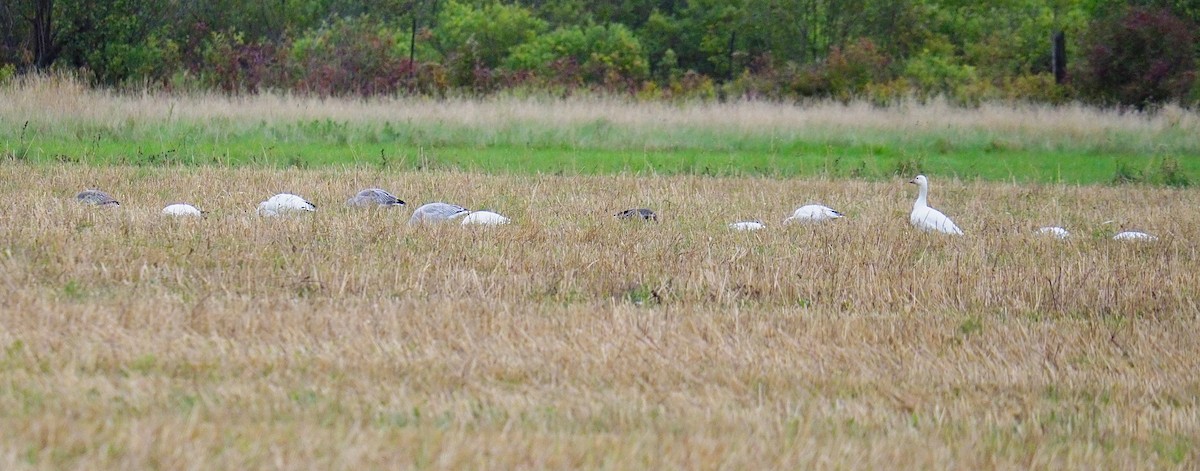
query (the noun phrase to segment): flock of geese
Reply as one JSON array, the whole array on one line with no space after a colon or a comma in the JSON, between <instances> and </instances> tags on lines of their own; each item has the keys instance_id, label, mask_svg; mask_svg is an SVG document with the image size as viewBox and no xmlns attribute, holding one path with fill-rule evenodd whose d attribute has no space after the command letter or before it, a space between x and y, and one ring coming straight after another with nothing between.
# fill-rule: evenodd
<instances>
[{"instance_id":1,"label":"flock of geese","mask_svg":"<svg viewBox=\"0 0 1200 471\"><path fill-rule=\"evenodd\" d=\"M408 223L412 225L458 221L463 225L507 225L512 220L496 212L485 210L473 211L458 205L441 202L423 204L413 211ZM948 216L928 205L929 181L925 175L917 175L910 183L920 187L909 220L911 225L923 231L962 236L963 232ZM259 204L256 211L260 216L277 216L316 211L316 206L302 197L291 193L281 193L273 196ZM371 188L362 190L346 201L346 205L352 207L376 207L405 206L405 202L385 190ZM843 214L827 206L816 204L806 204L796 209L792 215L783 220L783 224L797 223L816 223L843 218ZM77 194L76 198L85 203L105 207L120 205L119 201L104 191L89 188ZM175 203L163 208L162 213L170 216L201 217L205 213L191 204ZM619 219L658 221L657 213L648 208L636 208L618 212L614 216ZM1158 240L1156 236L1140 231L1122 231L1113 236L1113 240L1148 241ZM728 225L732 230L751 231L767 228L761 221L738 221ZM1069 230L1058 226L1048 226L1037 229L1037 233L1063 239L1070 237Z\"/></svg>"}]
</instances>

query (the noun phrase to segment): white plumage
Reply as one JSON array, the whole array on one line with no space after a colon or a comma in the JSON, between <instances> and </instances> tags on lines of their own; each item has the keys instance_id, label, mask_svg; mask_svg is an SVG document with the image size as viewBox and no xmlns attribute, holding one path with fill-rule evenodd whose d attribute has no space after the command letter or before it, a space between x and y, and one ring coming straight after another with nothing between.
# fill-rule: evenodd
<instances>
[{"instance_id":1,"label":"white plumage","mask_svg":"<svg viewBox=\"0 0 1200 471\"><path fill-rule=\"evenodd\" d=\"M277 216L300 212L311 212L316 211L316 206L298 195L287 193L281 193L273 196L259 205L257 211L259 215L266 216Z\"/></svg>"},{"instance_id":2,"label":"white plumage","mask_svg":"<svg viewBox=\"0 0 1200 471\"><path fill-rule=\"evenodd\" d=\"M177 216L202 217L203 213L197 208L189 204L179 203L171 204L163 208L162 213L166 215Z\"/></svg>"},{"instance_id":3,"label":"white plumage","mask_svg":"<svg viewBox=\"0 0 1200 471\"><path fill-rule=\"evenodd\" d=\"M1124 241L1154 241L1158 240L1158 237L1144 232L1136 231L1123 231L1113 236L1113 240Z\"/></svg>"},{"instance_id":4,"label":"white plumage","mask_svg":"<svg viewBox=\"0 0 1200 471\"><path fill-rule=\"evenodd\" d=\"M789 224L793 222L800 222L804 223L825 221L844 217L843 214L829 207L818 204L808 204L800 207L795 210L792 215L783 220L783 224Z\"/></svg>"},{"instance_id":5,"label":"white plumage","mask_svg":"<svg viewBox=\"0 0 1200 471\"><path fill-rule=\"evenodd\" d=\"M928 206L927 201L928 191L928 179L923 175L917 175L910 183L919 185L919 195L913 206L913 210L910 216L910 223L915 227L924 231L931 231L955 235L963 235L962 231L951 219L941 212Z\"/></svg>"},{"instance_id":6,"label":"white plumage","mask_svg":"<svg viewBox=\"0 0 1200 471\"><path fill-rule=\"evenodd\" d=\"M417 208L413 213L409 220L408 224L412 225L426 223L435 223L448 221L457 219L468 215L471 212L462 206L439 202L425 204Z\"/></svg>"},{"instance_id":7,"label":"white plumage","mask_svg":"<svg viewBox=\"0 0 1200 471\"><path fill-rule=\"evenodd\" d=\"M1042 235L1047 235L1052 236L1059 239L1065 239L1070 236L1070 232L1066 229L1062 227L1056 226L1048 226L1037 229L1036 233Z\"/></svg>"},{"instance_id":8,"label":"white plumage","mask_svg":"<svg viewBox=\"0 0 1200 471\"><path fill-rule=\"evenodd\" d=\"M510 219L500 214L490 211L474 211L463 217L461 224L464 225L506 225L511 223Z\"/></svg>"},{"instance_id":9,"label":"white plumage","mask_svg":"<svg viewBox=\"0 0 1200 471\"><path fill-rule=\"evenodd\" d=\"M739 231L755 231L763 229L767 226L759 221L741 221L739 222L730 223L729 226L731 229Z\"/></svg>"}]
</instances>

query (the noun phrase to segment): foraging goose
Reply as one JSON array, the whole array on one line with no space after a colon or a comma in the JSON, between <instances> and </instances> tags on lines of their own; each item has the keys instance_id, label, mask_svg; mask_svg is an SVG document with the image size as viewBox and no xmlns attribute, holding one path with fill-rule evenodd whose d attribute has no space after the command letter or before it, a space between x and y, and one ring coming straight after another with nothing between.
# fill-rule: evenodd
<instances>
[{"instance_id":1,"label":"foraging goose","mask_svg":"<svg viewBox=\"0 0 1200 471\"><path fill-rule=\"evenodd\" d=\"M951 219L941 212L927 205L928 185L928 179L923 175L919 175L909 182L919 186L919 194L914 204L910 219L910 223L915 227L924 231L934 231L947 234L958 235L963 235L961 229L957 227Z\"/></svg>"},{"instance_id":2,"label":"foraging goose","mask_svg":"<svg viewBox=\"0 0 1200 471\"><path fill-rule=\"evenodd\" d=\"M177 203L175 204L170 204L163 208L162 213L166 215L177 216L203 217L203 212L197 208L189 204L181 203Z\"/></svg>"},{"instance_id":3,"label":"foraging goose","mask_svg":"<svg viewBox=\"0 0 1200 471\"><path fill-rule=\"evenodd\" d=\"M311 212L316 211L316 206L312 203L297 195L288 193L281 193L273 196L259 205L257 209L258 214L264 216L276 216L299 212Z\"/></svg>"},{"instance_id":4,"label":"foraging goose","mask_svg":"<svg viewBox=\"0 0 1200 471\"><path fill-rule=\"evenodd\" d=\"M1124 241L1146 241L1146 242L1158 240L1158 237L1145 232L1135 231L1123 231L1113 236L1113 240Z\"/></svg>"},{"instance_id":5,"label":"foraging goose","mask_svg":"<svg viewBox=\"0 0 1200 471\"><path fill-rule=\"evenodd\" d=\"M729 228L739 231L755 231L760 230L766 227L761 221L754 220L756 221L742 221L731 223L729 224Z\"/></svg>"},{"instance_id":6,"label":"foraging goose","mask_svg":"<svg viewBox=\"0 0 1200 471\"><path fill-rule=\"evenodd\" d=\"M843 214L829 207L818 204L808 204L800 207L795 210L792 215L783 220L783 224L789 224L793 222L820 222L844 217Z\"/></svg>"},{"instance_id":7,"label":"foraging goose","mask_svg":"<svg viewBox=\"0 0 1200 471\"><path fill-rule=\"evenodd\" d=\"M1065 239L1070 236L1070 232L1063 227L1055 226L1046 226L1038 229L1035 232L1040 235L1047 235L1052 236L1059 239Z\"/></svg>"},{"instance_id":8,"label":"foraging goose","mask_svg":"<svg viewBox=\"0 0 1200 471\"><path fill-rule=\"evenodd\" d=\"M638 219L646 221L658 221L657 216L654 211L646 208L638 208L634 209L629 209L619 212L614 215L616 218L625 220Z\"/></svg>"},{"instance_id":9,"label":"foraging goose","mask_svg":"<svg viewBox=\"0 0 1200 471\"><path fill-rule=\"evenodd\" d=\"M395 196L384 190L376 188L369 188L359 192L354 196L347 200L346 204L351 207L398 206L404 206L406 203Z\"/></svg>"},{"instance_id":10,"label":"foraging goose","mask_svg":"<svg viewBox=\"0 0 1200 471\"><path fill-rule=\"evenodd\" d=\"M425 204L417 208L413 213L409 220L408 224L412 225L424 223L435 223L453 220L467 215L471 212L463 207L456 205L439 202Z\"/></svg>"},{"instance_id":11,"label":"foraging goose","mask_svg":"<svg viewBox=\"0 0 1200 471\"><path fill-rule=\"evenodd\" d=\"M104 207L113 207L120 206L120 202L104 191L93 189L87 189L77 194L76 197L79 201L89 204Z\"/></svg>"},{"instance_id":12,"label":"foraging goose","mask_svg":"<svg viewBox=\"0 0 1200 471\"><path fill-rule=\"evenodd\" d=\"M463 218L461 224L464 225L506 225L511 223L510 219L500 214L490 211L482 210L484 211L475 211L471 212Z\"/></svg>"},{"instance_id":13,"label":"foraging goose","mask_svg":"<svg viewBox=\"0 0 1200 471\"><path fill-rule=\"evenodd\" d=\"M1158 237L1142 231L1122 230L1124 226L1124 222L1118 226L1121 228L1117 230L1120 231L1112 237L1113 240L1122 241L1139 241L1148 242L1158 240ZM1116 220L1107 220L1100 224L1104 225L1113 224L1117 222Z\"/></svg>"}]
</instances>

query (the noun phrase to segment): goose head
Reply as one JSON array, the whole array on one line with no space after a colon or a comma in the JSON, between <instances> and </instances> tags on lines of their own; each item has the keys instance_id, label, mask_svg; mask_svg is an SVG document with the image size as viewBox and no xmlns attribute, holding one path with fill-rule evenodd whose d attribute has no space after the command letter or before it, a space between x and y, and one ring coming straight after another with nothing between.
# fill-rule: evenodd
<instances>
[{"instance_id":1,"label":"goose head","mask_svg":"<svg viewBox=\"0 0 1200 471\"><path fill-rule=\"evenodd\" d=\"M908 183L919 185L917 186L923 186L927 185L927 178L923 175L918 175Z\"/></svg>"}]
</instances>

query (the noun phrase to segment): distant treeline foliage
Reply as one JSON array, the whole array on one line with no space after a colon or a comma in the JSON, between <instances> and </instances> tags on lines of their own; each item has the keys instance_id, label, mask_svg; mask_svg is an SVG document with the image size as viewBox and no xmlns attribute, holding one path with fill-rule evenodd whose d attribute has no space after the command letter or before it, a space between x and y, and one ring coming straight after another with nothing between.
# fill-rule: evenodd
<instances>
[{"instance_id":1,"label":"distant treeline foliage","mask_svg":"<svg viewBox=\"0 0 1200 471\"><path fill-rule=\"evenodd\" d=\"M564 94L586 91L626 94L646 99L672 98L863 99L885 104L899 97L944 97L967 104L988 100L1083 101L1140 108L1166 102L1195 105L1200 96L1194 77L1200 4L1192 0L1000 0L985 2L954 0L619 0L608 2L576 0L473 1L463 0L278 0L255 2L236 0L11 0L0 3L0 81L31 71L70 71L104 87L151 87L179 90L216 89L234 94L270 90L329 95L417 94L434 96L487 94L501 91ZM1052 35L1065 33L1067 65L1064 83L1057 83L1052 66Z\"/></svg>"}]
</instances>

